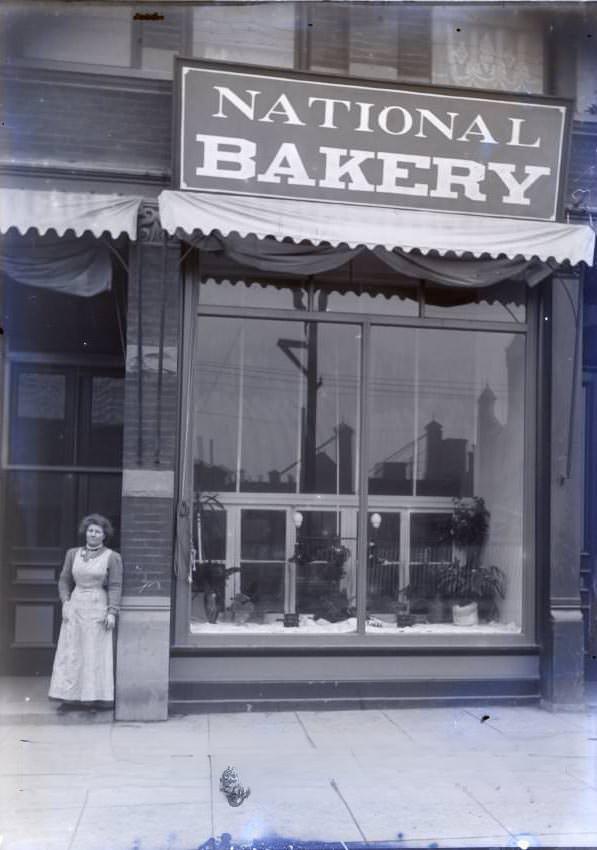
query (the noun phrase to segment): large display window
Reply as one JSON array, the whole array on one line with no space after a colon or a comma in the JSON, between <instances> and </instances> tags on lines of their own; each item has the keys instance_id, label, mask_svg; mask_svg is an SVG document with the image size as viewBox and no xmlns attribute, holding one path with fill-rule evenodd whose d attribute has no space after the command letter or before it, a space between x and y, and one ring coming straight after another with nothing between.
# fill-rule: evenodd
<instances>
[{"instance_id":1,"label":"large display window","mask_svg":"<svg viewBox=\"0 0 597 850\"><path fill-rule=\"evenodd\" d=\"M525 293L507 286L456 294L412 283L391 291L359 286L333 286L313 279L302 285L208 279L198 285L187 368L186 437L182 459L192 511L193 567L179 594L188 635L409 635L504 635L522 633L532 560L525 506L525 442L528 438L527 389L530 351Z\"/></svg>"}]
</instances>

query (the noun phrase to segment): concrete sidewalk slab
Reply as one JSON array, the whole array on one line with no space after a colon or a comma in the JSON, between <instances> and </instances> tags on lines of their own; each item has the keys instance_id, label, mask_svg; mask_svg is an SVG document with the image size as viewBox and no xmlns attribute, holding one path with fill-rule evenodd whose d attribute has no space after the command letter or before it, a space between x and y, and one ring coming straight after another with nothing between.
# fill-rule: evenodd
<instances>
[{"instance_id":1,"label":"concrete sidewalk slab","mask_svg":"<svg viewBox=\"0 0 597 850\"><path fill-rule=\"evenodd\" d=\"M59 716L45 698L47 681L0 681L0 850L225 850L238 849L300 850L301 843L315 842L309 850L368 850L429 847L597 846L597 714L593 712L556 714L533 707L478 707L319 712L193 715L155 724L102 722L78 712L79 717ZM229 764L252 793L240 807L232 809L219 789L219 777Z\"/></svg>"}]
</instances>

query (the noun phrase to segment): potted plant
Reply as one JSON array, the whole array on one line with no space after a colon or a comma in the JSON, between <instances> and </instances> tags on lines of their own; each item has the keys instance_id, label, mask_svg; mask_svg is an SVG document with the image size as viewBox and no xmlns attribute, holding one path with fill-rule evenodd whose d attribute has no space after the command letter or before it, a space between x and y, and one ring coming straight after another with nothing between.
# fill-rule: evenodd
<instances>
[{"instance_id":1,"label":"potted plant","mask_svg":"<svg viewBox=\"0 0 597 850\"><path fill-rule=\"evenodd\" d=\"M208 622L213 623L217 622L218 616L225 608L225 589L227 580L230 575L240 572L240 567L227 568L223 562L206 560L198 562L194 565L192 576L192 585L194 593L203 593L206 616Z\"/></svg>"},{"instance_id":2,"label":"potted plant","mask_svg":"<svg viewBox=\"0 0 597 850\"><path fill-rule=\"evenodd\" d=\"M495 565L487 566L463 563L456 559L443 569L438 581L441 594L452 602L453 622L457 625L476 625L479 621L479 610L481 610L484 619L488 621L496 619L499 614L497 599L505 597L505 576L502 570Z\"/></svg>"},{"instance_id":3,"label":"potted plant","mask_svg":"<svg viewBox=\"0 0 597 850\"><path fill-rule=\"evenodd\" d=\"M496 566L481 566L481 555L488 535L490 514L481 496L468 499L456 499L451 519L450 534L456 547L460 550L463 556L462 560L455 559L451 564L446 566L439 577L440 592L453 602L452 614L454 623L460 625L473 625L479 622L479 604L481 603L483 615L489 621L497 616L497 597L505 598L505 574Z\"/></svg>"}]
</instances>

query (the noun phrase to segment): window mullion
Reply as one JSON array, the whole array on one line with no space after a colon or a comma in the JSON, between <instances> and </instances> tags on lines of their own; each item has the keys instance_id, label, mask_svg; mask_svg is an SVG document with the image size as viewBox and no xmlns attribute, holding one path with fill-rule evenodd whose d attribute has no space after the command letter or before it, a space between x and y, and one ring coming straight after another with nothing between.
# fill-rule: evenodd
<instances>
[{"instance_id":1,"label":"window mullion","mask_svg":"<svg viewBox=\"0 0 597 850\"><path fill-rule=\"evenodd\" d=\"M360 404L359 419L359 442L360 446L359 461L359 486L358 490L359 504L357 536L357 629L358 634L364 634L366 629L367 599L367 540L368 518L368 469L369 421L367 400L370 352L371 326L370 321L366 321L361 324L360 380L359 397Z\"/></svg>"}]
</instances>

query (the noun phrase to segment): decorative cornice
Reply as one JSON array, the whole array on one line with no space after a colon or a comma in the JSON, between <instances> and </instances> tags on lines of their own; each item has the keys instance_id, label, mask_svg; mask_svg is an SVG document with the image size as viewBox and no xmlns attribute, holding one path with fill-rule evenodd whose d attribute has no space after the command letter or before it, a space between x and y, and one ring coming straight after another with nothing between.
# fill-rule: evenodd
<instances>
[{"instance_id":1,"label":"decorative cornice","mask_svg":"<svg viewBox=\"0 0 597 850\"><path fill-rule=\"evenodd\" d=\"M166 233L162 228L159 216L159 210L157 202L144 200L139 207L138 220L138 239L140 243L150 246L162 246L164 243L164 236L166 235L168 244L174 244L178 243L178 239Z\"/></svg>"}]
</instances>

